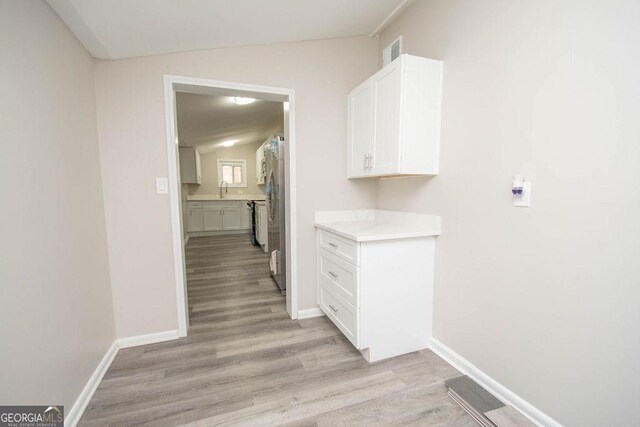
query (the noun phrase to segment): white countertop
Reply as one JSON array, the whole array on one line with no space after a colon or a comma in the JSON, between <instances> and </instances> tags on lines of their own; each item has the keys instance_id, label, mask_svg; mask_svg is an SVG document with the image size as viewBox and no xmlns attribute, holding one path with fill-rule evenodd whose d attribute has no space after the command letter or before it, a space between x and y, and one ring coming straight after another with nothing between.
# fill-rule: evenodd
<instances>
[{"instance_id":1,"label":"white countertop","mask_svg":"<svg viewBox=\"0 0 640 427\"><path fill-rule=\"evenodd\" d=\"M265 195L253 194L254 195L248 194L247 195L241 194L232 194L234 195L227 194L221 199L217 194L215 195L188 195L187 198L188 201L214 201L218 200L235 201L260 200L265 200Z\"/></svg>"},{"instance_id":2,"label":"white countertop","mask_svg":"<svg viewBox=\"0 0 640 427\"><path fill-rule=\"evenodd\" d=\"M361 242L430 236L440 235L441 225L441 216L382 210L357 210L353 211L321 211L315 213L315 227L340 235L348 239Z\"/></svg>"}]
</instances>

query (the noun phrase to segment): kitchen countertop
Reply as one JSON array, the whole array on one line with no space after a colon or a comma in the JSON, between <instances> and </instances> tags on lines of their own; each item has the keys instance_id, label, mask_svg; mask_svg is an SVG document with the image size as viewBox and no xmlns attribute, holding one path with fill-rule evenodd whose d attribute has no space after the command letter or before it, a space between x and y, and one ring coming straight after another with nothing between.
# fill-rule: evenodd
<instances>
[{"instance_id":1,"label":"kitchen countertop","mask_svg":"<svg viewBox=\"0 0 640 427\"><path fill-rule=\"evenodd\" d=\"M215 201L219 200L232 201L241 201L254 200L258 201L261 200L265 200L265 195L251 194L246 195L242 194L226 195L221 199L218 194L214 195L187 195L187 201Z\"/></svg>"},{"instance_id":2,"label":"kitchen countertop","mask_svg":"<svg viewBox=\"0 0 640 427\"><path fill-rule=\"evenodd\" d=\"M353 211L324 211L316 212L315 219L315 227L340 235L348 239L360 242L441 235L441 216L382 210L355 210Z\"/></svg>"}]
</instances>

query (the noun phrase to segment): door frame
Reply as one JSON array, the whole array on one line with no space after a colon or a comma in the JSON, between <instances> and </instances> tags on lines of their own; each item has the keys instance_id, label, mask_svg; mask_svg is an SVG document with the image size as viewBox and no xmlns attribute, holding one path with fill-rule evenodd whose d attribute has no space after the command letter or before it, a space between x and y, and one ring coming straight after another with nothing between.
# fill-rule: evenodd
<instances>
[{"instance_id":1,"label":"door frame","mask_svg":"<svg viewBox=\"0 0 640 427\"><path fill-rule=\"evenodd\" d=\"M296 214L295 97L295 91L291 89L197 78L164 74L164 90L169 193L176 294L178 333L181 338L187 336L189 322L183 232L178 156L176 92L180 92L234 96L242 95L263 100L284 102L285 136L288 142L285 153L285 177L286 185L285 200L286 228L285 232L286 242L286 267L287 279L286 308L291 319L297 319L297 297L298 291L297 268L297 221Z\"/></svg>"}]
</instances>

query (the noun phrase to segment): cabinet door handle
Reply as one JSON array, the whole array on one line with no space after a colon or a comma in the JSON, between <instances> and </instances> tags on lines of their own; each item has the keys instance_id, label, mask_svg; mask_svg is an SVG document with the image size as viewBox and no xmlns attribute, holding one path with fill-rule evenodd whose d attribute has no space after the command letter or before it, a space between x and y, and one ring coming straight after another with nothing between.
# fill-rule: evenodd
<instances>
[{"instance_id":1,"label":"cabinet door handle","mask_svg":"<svg viewBox=\"0 0 640 427\"><path fill-rule=\"evenodd\" d=\"M327 244L332 247L337 249L338 247L338 245L330 242Z\"/></svg>"},{"instance_id":2,"label":"cabinet door handle","mask_svg":"<svg viewBox=\"0 0 640 427\"><path fill-rule=\"evenodd\" d=\"M333 312L337 313L339 310L334 307L333 305L329 305L329 307Z\"/></svg>"},{"instance_id":3,"label":"cabinet door handle","mask_svg":"<svg viewBox=\"0 0 640 427\"><path fill-rule=\"evenodd\" d=\"M338 276L337 274L331 271L328 271L329 274L335 278L339 277Z\"/></svg>"},{"instance_id":4,"label":"cabinet door handle","mask_svg":"<svg viewBox=\"0 0 640 427\"><path fill-rule=\"evenodd\" d=\"M373 157L370 153L369 155L368 153L367 158L368 169L372 169L372 161Z\"/></svg>"},{"instance_id":5,"label":"cabinet door handle","mask_svg":"<svg viewBox=\"0 0 640 427\"><path fill-rule=\"evenodd\" d=\"M368 168L368 158L367 154L364 154L364 170L367 170Z\"/></svg>"}]
</instances>

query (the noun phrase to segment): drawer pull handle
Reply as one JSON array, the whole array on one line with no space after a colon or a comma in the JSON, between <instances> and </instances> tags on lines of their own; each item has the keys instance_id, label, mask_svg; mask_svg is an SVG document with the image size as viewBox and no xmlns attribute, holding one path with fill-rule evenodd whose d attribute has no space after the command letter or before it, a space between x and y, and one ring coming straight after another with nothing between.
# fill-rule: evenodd
<instances>
[{"instance_id":1,"label":"drawer pull handle","mask_svg":"<svg viewBox=\"0 0 640 427\"><path fill-rule=\"evenodd\" d=\"M328 245L334 248L337 248L338 246L339 245L329 242Z\"/></svg>"},{"instance_id":2,"label":"drawer pull handle","mask_svg":"<svg viewBox=\"0 0 640 427\"><path fill-rule=\"evenodd\" d=\"M337 313L339 310L334 307L333 305L329 305L329 307L333 312Z\"/></svg>"},{"instance_id":3,"label":"drawer pull handle","mask_svg":"<svg viewBox=\"0 0 640 427\"><path fill-rule=\"evenodd\" d=\"M331 271L328 271L329 274L335 278L339 277L338 276L337 274Z\"/></svg>"}]
</instances>

